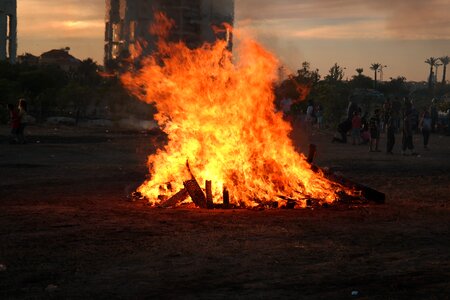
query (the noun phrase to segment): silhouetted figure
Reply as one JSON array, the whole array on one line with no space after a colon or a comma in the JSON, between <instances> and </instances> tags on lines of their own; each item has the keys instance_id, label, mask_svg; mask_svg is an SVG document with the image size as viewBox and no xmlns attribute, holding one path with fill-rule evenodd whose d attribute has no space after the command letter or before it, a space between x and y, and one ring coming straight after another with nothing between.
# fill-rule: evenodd
<instances>
[{"instance_id":1,"label":"silhouetted figure","mask_svg":"<svg viewBox=\"0 0 450 300\"><path fill-rule=\"evenodd\" d=\"M380 118L381 120L381 132L385 133L387 124L392 108L392 103L390 99L388 97L384 103Z\"/></svg>"},{"instance_id":2,"label":"silhouetted figure","mask_svg":"<svg viewBox=\"0 0 450 300\"><path fill-rule=\"evenodd\" d=\"M357 145L361 144L361 133L362 121L360 116L359 111L355 111L352 120L352 144L354 145L359 144Z\"/></svg>"},{"instance_id":3,"label":"silhouetted figure","mask_svg":"<svg viewBox=\"0 0 450 300\"><path fill-rule=\"evenodd\" d=\"M392 150L395 144L395 133L397 129L396 126L396 119L393 111L390 111L390 113L388 113L386 124L387 138L387 144L386 148L387 154L393 154Z\"/></svg>"},{"instance_id":4,"label":"silhouetted figure","mask_svg":"<svg viewBox=\"0 0 450 300\"><path fill-rule=\"evenodd\" d=\"M402 154L404 155L408 155L407 150L410 150L412 155L417 155L414 151L413 138L412 113L411 106L409 108L407 104L403 121L403 127L402 148Z\"/></svg>"},{"instance_id":5,"label":"silhouetted figure","mask_svg":"<svg viewBox=\"0 0 450 300\"><path fill-rule=\"evenodd\" d=\"M420 125L423 137L423 141L424 149L427 150L428 150L428 144L430 135L432 128L432 120L431 115L427 108L425 108L422 114L421 120L420 121Z\"/></svg>"},{"instance_id":6,"label":"silhouetted figure","mask_svg":"<svg viewBox=\"0 0 450 300\"><path fill-rule=\"evenodd\" d=\"M436 104L436 100L434 99L432 99L432 103L430 108L431 120L431 132L433 132L433 134L436 130L438 118L438 110Z\"/></svg>"},{"instance_id":7,"label":"silhouetted figure","mask_svg":"<svg viewBox=\"0 0 450 300\"><path fill-rule=\"evenodd\" d=\"M401 127L402 119L402 105L401 100L397 97L396 96L394 100L392 103L392 107L391 112L392 110L392 115L394 118L395 125L396 129L396 133L398 133Z\"/></svg>"},{"instance_id":8,"label":"silhouetted figure","mask_svg":"<svg viewBox=\"0 0 450 300\"><path fill-rule=\"evenodd\" d=\"M376 109L373 116L370 118L369 122L370 138L371 136L370 143L370 152L379 152L380 150L378 149L380 134L380 110Z\"/></svg>"},{"instance_id":9,"label":"silhouetted figure","mask_svg":"<svg viewBox=\"0 0 450 300\"><path fill-rule=\"evenodd\" d=\"M321 105L319 104L317 104L315 108L315 113L317 121L317 125L318 129L322 129L323 127L323 109Z\"/></svg>"},{"instance_id":10,"label":"silhouetted figure","mask_svg":"<svg viewBox=\"0 0 450 300\"><path fill-rule=\"evenodd\" d=\"M24 131L27 125L27 103L25 99L21 99L19 100L18 111L20 121L20 125L17 133L18 141L19 143L24 144L26 143L24 133Z\"/></svg>"},{"instance_id":11,"label":"silhouetted figure","mask_svg":"<svg viewBox=\"0 0 450 300\"><path fill-rule=\"evenodd\" d=\"M342 122L338 125L337 130L340 136L340 138L335 135L332 141L334 144L334 142L341 143L347 143L347 134L349 130L350 130L352 126L352 122L350 120L346 119L346 120Z\"/></svg>"},{"instance_id":12,"label":"silhouetted figure","mask_svg":"<svg viewBox=\"0 0 450 300\"><path fill-rule=\"evenodd\" d=\"M361 144L364 145L368 144L370 141L370 136L368 120L367 121L368 116L367 112L365 112L361 119L362 126L361 133Z\"/></svg>"},{"instance_id":13,"label":"silhouetted figure","mask_svg":"<svg viewBox=\"0 0 450 300\"><path fill-rule=\"evenodd\" d=\"M351 121L353 117L355 112L359 110L358 105L350 100L347 110L347 120Z\"/></svg>"},{"instance_id":14,"label":"silhouetted figure","mask_svg":"<svg viewBox=\"0 0 450 300\"><path fill-rule=\"evenodd\" d=\"M18 132L20 125L20 120L18 110L13 104L8 104L7 106L9 113L9 118L10 118L9 122L11 130L10 132L10 136L9 143L12 144L18 143Z\"/></svg>"}]
</instances>

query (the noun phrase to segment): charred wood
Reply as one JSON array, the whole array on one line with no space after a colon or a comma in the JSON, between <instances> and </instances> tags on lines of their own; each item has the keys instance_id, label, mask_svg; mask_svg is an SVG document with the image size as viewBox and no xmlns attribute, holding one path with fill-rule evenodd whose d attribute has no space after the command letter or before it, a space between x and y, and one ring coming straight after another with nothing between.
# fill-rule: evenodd
<instances>
[{"instance_id":1,"label":"charred wood","mask_svg":"<svg viewBox=\"0 0 450 300\"><path fill-rule=\"evenodd\" d=\"M191 180L186 181L183 183L192 200L198 207L203 208L207 208L207 204L205 195L202 190L198 183L195 179L191 179Z\"/></svg>"},{"instance_id":2,"label":"charred wood","mask_svg":"<svg viewBox=\"0 0 450 300\"><path fill-rule=\"evenodd\" d=\"M205 184L206 198L206 204L208 209L213 209L214 207L212 191L212 182L209 180L207 180Z\"/></svg>"},{"instance_id":3,"label":"charred wood","mask_svg":"<svg viewBox=\"0 0 450 300\"><path fill-rule=\"evenodd\" d=\"M316 154L317 148L318 147L314 144L310 144L309 146L309 150L307 160L308 163L312 164L314 160Z\"/></svg>"},{"instance_id":4,"label":"charred wood","mask_svg":"<svg viewBox=\"0 0 450 300\"><path fill-rule=\"evenodd\" d=\"M227 209L228 207L229 209L230 203L229 192L227 188L225 186L223 189L223 208Z\"/></svg>"},{"instance_id":5,"label":"charred wood","mask_svg":"<svg viewBox=\"0 0 450 300\"><path fill-rule=\"evenodd\" d=\"M186 200L189 195L187 190L185 189L183 189L168 199L162 202L161 203L159 206L165 208L172 207L185 200Z\"/></svg>"},{"instance_id":6,"label":"charred wood","mask_svg":"<svg viewBox=\"0 0 450 300\"><path fill-rule=\"evenodd\" d=\"M385 204L385 194L374 189L359 183L357 183L341 175L332 172L327 170L324 170L316 166L317 170L322 170L322 171L326 178L334 182L338 183L347 188L359 192L362 198L379 204ZM350 196L343 197L341 194L341 198L345 198L343 202L348 201Z\"/></svg>"}]
</instances>

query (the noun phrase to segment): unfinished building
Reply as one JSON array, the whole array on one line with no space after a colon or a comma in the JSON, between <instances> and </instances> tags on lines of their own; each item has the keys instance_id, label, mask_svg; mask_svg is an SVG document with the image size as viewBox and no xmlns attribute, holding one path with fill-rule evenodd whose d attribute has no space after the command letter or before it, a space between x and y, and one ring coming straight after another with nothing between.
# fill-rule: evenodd
<instances>
[{"instance_id":1,"label":"unfinished building","mask_svg":"<svg viewBox=\"0 0 450 300\"><path fill-rule=\"evenodd\" d=\"M17 5L16 0L1 0L0 3L0 60L7 60L12 63L14 63L16 58L17 50Z\"/></svg>"},{"instance_id":2,"label":"unfinished building","mask_svg":"<svg viewBox=\"0 0 450 300\"><path fill-rule=\"evenodd\" d=\"M223 23L233 24L234 20L234 0L106 0L106 7L105 53L105 66L114 66L114 63L125 57L129 54L128 50L130 46L138 41L145 41L147 46L144 50L144 54L151 52L154 48L154 38L150 35L149 30L150 25L153 21L153 16L155 11L162 11L169 17L175 21L176 25L171 35L171 40L184 42L191 48L195 48L200 46L205 42L214 42L217 36L212 29L214 25L219 25ZM231 35L226 33L224 38L228 38L231 48Z\"/></svg>"}]
</instances>

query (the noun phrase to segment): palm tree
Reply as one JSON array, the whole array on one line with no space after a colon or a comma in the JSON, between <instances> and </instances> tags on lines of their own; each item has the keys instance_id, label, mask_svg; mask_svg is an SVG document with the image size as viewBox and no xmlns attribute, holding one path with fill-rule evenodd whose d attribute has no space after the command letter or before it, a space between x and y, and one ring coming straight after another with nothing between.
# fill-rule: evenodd
<instances>
[{"instance_id":1,"label":"palm tree","mask_svg":"<svg viewBox=\"0 0 450 300\"><path fill-rule=\"evenodd\" d=\"M358 76L361 76L364 70L363 68L357 68L355 69L358 74Z\"/></svg>"},{"instance_id":2,"label":"palm tree","mask_svg":"<svg viewBox=\"0 0 450 300\"><path fill-rule=\"evenodd\" d=\"M381 66L381 64L379 63L372 63L370 67L370 69L374 71L374 88L378 87L377 86L377 74L378 70Z\"/></svg>"},{"instance_id":3,"label":"palm tree","mask_svg":"<svg viewBox=\"0 0 450 300\"><path fill-rule=\"evenodd\" d=\"M435 64L435 71L434 82L437 83L438 81L438 70L441 65L442 67L442 63L439 62L439 59Z\"/></svg>"},{"instance_id":4,"label":"palm tree","mask_svg":"<svg viewBox=\"0 0 450 300\"><path fill-rule=\"evenodd\" d=\"M429 89L431 89L433 86L433 69L438 61L438 59L434 57L431 57L427 59L426 58L425 63L430 65L430 72L428 82Z\"/></svg>"},{"instance_id":5,"label":"palm tree","mask_svg":"<svg viewBox=\"0 0 450 300\"><path fill-rule=\"evenodd\" d=\"M443 67L442 84L445 85L446 83L446 74L447 66L450 62L450 57L448 56L442 56L444 57L440 57L439 59L443 66Z\"/></svg>"}]
</instances>

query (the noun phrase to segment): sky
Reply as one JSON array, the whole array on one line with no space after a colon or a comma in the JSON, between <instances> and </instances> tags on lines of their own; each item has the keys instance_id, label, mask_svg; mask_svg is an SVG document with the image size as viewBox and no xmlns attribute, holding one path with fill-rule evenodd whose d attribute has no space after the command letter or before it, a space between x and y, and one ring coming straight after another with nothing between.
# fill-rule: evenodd
<instances>
[{"instance_id":1,"label":"sky","mask_svg":"<svg viewBox=\"0 0 450 300\"><path fill-rule=\"evenodd\" d=\"M356 75L355 68L363 68L366 75L374 76L369 68L371 63L380 63L387 66L384 70L384 81L391 77L404 76L409 80L420 81L427 79L429 68L424 62L426 58L450 55L450 0L264 0L236 0L236 27L249 32L279 58L280 62L292 71L297 70L303 61L307 61L324 76L333 64L337 63L345 68L345 78ZM103 59L105 0L18 0L18 30L19 54L27 52L37 55L54 48L70 47L73 55L81 59L90 57L101 64ZM442 67L438 72L438 77L442 72Z\"/></svg>"}]
</instances>

